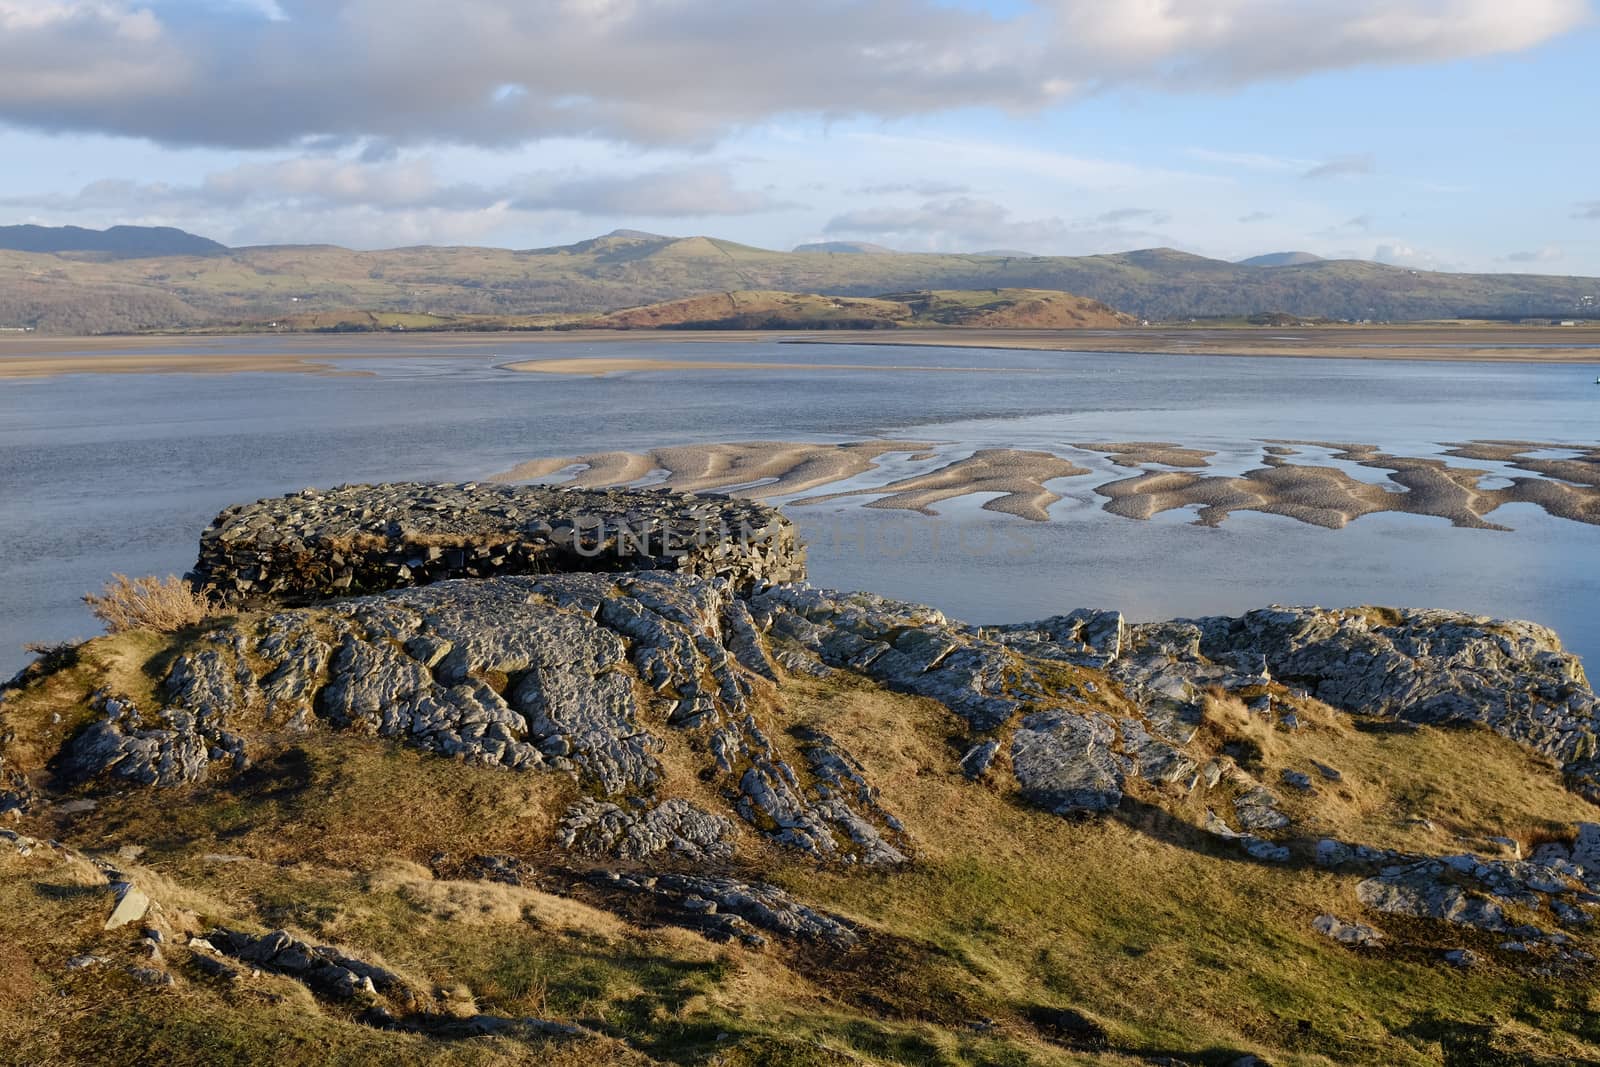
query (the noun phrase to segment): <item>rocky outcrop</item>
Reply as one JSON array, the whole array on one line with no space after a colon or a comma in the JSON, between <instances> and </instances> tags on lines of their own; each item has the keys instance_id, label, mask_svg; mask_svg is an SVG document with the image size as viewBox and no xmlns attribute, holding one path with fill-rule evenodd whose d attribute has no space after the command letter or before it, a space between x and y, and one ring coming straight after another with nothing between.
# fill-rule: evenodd
<instances>
[{"instance_id":1,"label":"rocky outcrop","mask_svg":"<svg viewBox=\"0 0 1600 1067\"><path fill-rule=\"evenodd\" d=\"M1564 651L1554 632L1530 622L1500 620L1436 610L1273 608L1234 618L1210 618L1130 627L1130 652L1117 660L1112 673L1141 694L1146 705L1170 700L1181 714L1192 714L1203 688L1247 689L1255 682L1272 682L1305 692L1343 711L1423 723L1477 723L1563 763L1573 789L1600 803L1600 760L1596 759L1600 724L1600 705L1576 657Z\"/></svg>"},{"instance_id":2,"label":"rocky outcrop","mask_svg":"<svg viewBox=\"0 0 1600 1067\"><path fill-rule=\"evenodd\" d=\"M726 580L647 571L639 574L574 574L445 582L255 617L212 630L174 661L159 689L167 703L146 722L130 704L113 698L67 748L61 767L70 777L169 786L205 779L225 756L234 768L248 761L246 735L325 729L371 734L480 765L570 775L582 793L562 820L560 838L574 852L638 860L663 855L714 860L731 856L739 837L728 817L662 792L675 774L706 782L732 813L771 839L833 861L891 865L907 859L907 842L899 822L880 806L860 764L831 738L816 732L789 738L764 728L759 690L777 675L745 606ZM669 768L660 759L668 731L684 734L706 765Z\"/></svg>"},{"instance_id":3,"label":"rocky outcrop","mask_svg":"<svg viewBox=\"0 0 1600 1067\"><path fill-rule=\"evenodd\" d=\"M72 780L104 776L135 785L174 786L204 779L212 762L226 760L237 770L246 764L243 739L216 725L208 714L184 708L164 708L159 714L159 725L147 724L133 703L101 694L95 699L95 708L104 716L77 735L62 752L58 768Z\"/></svg>"},{"instance_id":4,"label":"rocky outcrop","mask_svg":"<svg viewBox=\"0 0 1600 1067\"><path fill-rule=\"evenodd\" d=\"M1125 777L1113 746L1118 738L1115 721L1106 714L1066 714L1042 712L1025 717L1013 735L1010 753L1013 770L1024 798L1061 814L1110 811L1121 802Z\"/></svg>"},{"instance_id":5,"label":"rocky outcrop","mask_svg":"<svg viewBox=\"0 0 1600 1067\"><path fill-rule=\"evenodd\" d=\"M762 931L789 940L815 943L842 950L857 943L857 932L844 920L809 907L778 887L724 876L679 874L637 875L606 871L592 875L591 882L602 889L620 890L646 897L653 907L656 920L696 930L717 941L737 940L757 948L768 943Z\"/></svg>"},{"instance_id":6,"label":"rocky outcrop","mask_svg":"<svg viewBox=\"0 0 1600 1067\"><path fill-rule=\"evenodd\" d=\"M1317 917L1312 924L1313 929L1337 942L1354 947L1375 947L1383 941L1383 933L1370 925L1354 922L1346 922L1331 914L1325 913Z\"/></svg>"},{"instance_id":7,"label":"rocky outcrop","mask_svg":"<svg viewBox=\"0 0 1600 1067\"><path fill-rule=\"evenodd\" d=\"M591 797L582 799L568 810L560 825L560 843L569 850L582 854L640 861L665 856L695 861L725 860L732 856L737 840L733 822L728 819L707 813L681 798L671 798L646 811L632 811Z\"/></svg>"},{"instance_id":8,"label":"rocky outcrop","mask_svg":"<svg viewBox=\"0 0 1600 1067\"><path fill-rule=\"evenodd\" d=\"M573 490L541 486L395 483L306 491L227 509L204 532L191 581L206 594L225 604L303 603L326 597L383 591L447 579L551 573L655 570L725 579L741 591L763 583L802 580L805 555L791 523L775 509L748 500L653 490Z\"/></svg>"},{"instance_id":9,"label":"rocky outcrop","mask_svg":"<svg viewBox=\"0 0 1600 1067\"><path fill-rule=\"evenodd\" d=\"M1589 962L1593 957L1573 945L1570 933L1512 919L1512 909L1519 909L1572 931L1592 925L1594 908L1600 904L1600 855L1589 855L1587 844L1600 841L1600 825L1580 824L1573 844L1548 843L1530 860L1495 859L1468 852L1433 856L1357 845L1326 839L1317 843L1314 861L1324 868L1367 875L1356 886L1357 899L1375 911L1446 923L1504 937L1521 952L1539 946L1565 962Z\"/></svg>"},{"instance_id":10,"label":"rocky outcrop","mask_svg":"<svg viewBox=\"0 0 1600 1067\"><path fill-rule=\"evenodd\" d=\"M318 995L338 1000L351 1000L364 996L374 998L381 995L412 1003L420 999L393 972L350 956L331 946L315 946L295 938L282 929L259 936L220 927L190 946L197 951L209 950L229 956L246 964L292 977L302 982Z\"/></svg>"}]
</instances>

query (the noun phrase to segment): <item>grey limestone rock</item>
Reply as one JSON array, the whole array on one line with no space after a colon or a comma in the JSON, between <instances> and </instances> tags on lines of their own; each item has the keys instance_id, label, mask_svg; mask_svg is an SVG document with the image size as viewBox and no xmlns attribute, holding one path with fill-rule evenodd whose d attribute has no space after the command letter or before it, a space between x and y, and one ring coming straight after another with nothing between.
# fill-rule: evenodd
<instances>
[{"instance_id":1,"label":"grey limestone rock","mask_svg":"<svg viewBox=\"0 0 1600 1067\"><path fill-rule=\"evenodd\" d=\"M756 929L788 939L810 942L841 949L857 944L857 932L842 919L807 906L782 889L768 884L715 875L683 874L638 875L607 871L597 873L592 880L599 886L650 894L675 924L699 930L719 940L739 940L758 945L766 940L755 933Z\"/></svg>"},{"instance_id":2,"label":"grey limestone rock","mask_svg":"<svg viewBox=\"0 0 1600 1067\"><path fill-rule=\"evenodd\" d=\"M988 772L1000 749L1000 743L995 740L989 740L972 746L961 758L959 764L961 771L967 778L975 780L984 777Z\"/></svg>"},{"instance_id":3,"label":"grey limestone rock","mask_svg":"<svg viewBox=\"0 0 1600 1067\"><path fill-rule=\"evenodd\" d=\"M1077 609L1065 615L1055 616L1035 622L988 628L986 632L1003 642L1040 659L1057 659L1082 666L1105 668L1121 656L1125 626L1122 614L1112 611Z\"/></svg>"},{"instance_id":4,"label":"grey limestone rock","mask_svg":"<svg viewBox=\"0 0 1600 1067\"><path fill-rule=\"evenodd\" d=\"M1011 691L1015 656L999 641L986 638L975 628L951 622L934 609L864 593L846 594L792 585L775 587L752 597L752 612L766 619L769 634L798 645L830 667L857 670L892 689L938 700L966 719L974 730L992 730L1010 719L1023 704Z\"/></svg>"},{"instance_id":5,"label":"grey limestone rock","mask_svg":"<svg viewBox=\"0 0 1600 1067\"><path fill-rule=\"evenodd\" d=\"M163 683L162 730L147 730L135 711L120 709L82 735L69 753L72 766L154 786L196 780L217 757L243 749L235 731L261 726L359 731L486 766L570 772L590 799L573 808L561 833L568 846L584 852L641 858L662 852L723 859L737 840L727 819L660 796L665 731L680 730L698 737L689 749L708 753L710 779L737 813L761 832L821 858L873 864L905 862L908 843L898 821L882 808L861 764L820 731L797 739L793 766L756 719L756 691L777 675L760 630L729 582L674 572L564 574L444 581L278 612L220 627L176 659Z\"/></svg>"},{"instance_id":6,"label":"grey limestone rock","mask_svg":"<svg viewBox=\"0 0 1600 1067\"><path fill-rule=\"evenodd\" d=\"M100 693L95 702L103 717L87 726L63 748L59 768L70 779L81 781L104 777L145 786L175 786L205 779L212 761L224 759L237 768L245 764L244 740L209 723L202 715L183 708L167 708L158 713L159 726L148 724L133 703Z\"/></svg>"},{"instance_id":7,"label":"grey limestone rock","mask_svg":"<svg viewBox=\"0 0 1600 1067\"><path fill-rule=\"evenodd\" d=\"M1506 930L1508 924L1503 909L1483 895L1468 891L1442 877L1446 868L1438 861L1425 861L1402 867L1390 868L1377 876L1363 880L1357 886L1357 895L1363 904L1380 911L1448 922L1494 932Z\"/></svg>"},{"instance_id":8,"label":"grey limestone rock","mask_svg":"<svg viewBox=\"0 0 1600 1067\"><path fill-rule=\"evenodd\" d=\"M1047 712L1025 716L1012 738L1010 756L1013 772L1023 793L1030 801L1062 814L1104 812L1116 807L1123 797L1124 775L1112 748L1118 737L1113 718L1101 713L1078 714Z\"/></svg>"},{"instance_id":9,"label":"grey limestone rock","mask_svg":"<svg viewBox=\"0 0 1600 1067\"><path fill-rule=\"evenodd\" d=\"M289 976L303 983L317 995L336 1000L350 1000L360 997L381 995L412 1001L418 996L408 989L398 976L386 969L347 955L330 946L313 946L280 929L260 936L219 927L207 935L205 942L221 953L253 966Z\"/></svg>"},{"instance_id":10,"label":"grey limestone rock","mask_svg":"<svg viewBox=\"0 0 1600 1067\"><path fill-rule=\"evenodd\" d=\"M1252 833L1235 831L1208 808L1206 815L1205 830L1218 838L1236 843L1247 855L1262 862L1285 863L1291 859L1292 853L1288 847L1262 838Z\"/></svg>"},{"instance_id":11,"label":"grey limestone rock","mask_svg":"<svg viewBox=\"0 0 1600 1067\"><path fill-rule=\"evenodd\" d=\"M1290 825L1290 817L1278 809L1279 799L1264 787L1256 786L1248 789L1234 800L1234 809L1239 822L1246 830L1257 833L1284 829Z\"/></svg>"},{"instance_id":12,"label":"grey limestone rock","mask_svg":"<svg viewBox=\"0 0 1600 1067\"><path fill-rule=\"evenodd\" d=\"M1261 656L1272 676L1282 683L1303 687L1318 699L1343 710L1426 723L1471 722L1484 724L1509 738L1566 763L1576 789L1600 800L1600 767L1592 766L1600 723L1600 703L1590 689L1578 659L1564 651L1555 633L1534 623L1486 618L1439 610L1329 610L1317 608L1267 608L1238 617L1196 620L1202 656L1213 660L1242 653Z\"/></svg>"},{"instance_id":13,"label":"grey limestone rock","mask_svg":"<svg viewBox=\"0 0 1600 1067\"><path fill-rule=\"evenodd\" d=\"M723 817L710 814L679 798L669 799L644 812L633 812L613 804L586 797L569 809L561 824L560 836L563 847L588 855L604 855L637 862L665 855L700 861L729 859L735 849L736 837L733 822Z\"/></svg>"},{"instance_id":14,"label":"grey limestone rock","mask_svg":"<svg viewBox=\"0 0 1600 1067\"><path fill-rule=\"evenodd\" d=\"M1383 939L1383 933L1370 925L1344 921L1331 914L1323 913L1312 922L1313 929L1338 942L1354 947L1371 947L1380 944Z\"/></svg>"}]
</instances>

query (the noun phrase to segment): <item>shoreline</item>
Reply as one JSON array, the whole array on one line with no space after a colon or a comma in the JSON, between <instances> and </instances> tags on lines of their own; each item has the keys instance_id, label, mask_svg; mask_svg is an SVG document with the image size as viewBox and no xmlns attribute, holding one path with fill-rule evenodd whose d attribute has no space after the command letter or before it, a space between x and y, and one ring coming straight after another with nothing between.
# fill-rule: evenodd
<instances>
[{"instance_id":1,"label":"shoreline","mask_svg":"<svg viewBox=\"0 0 1600 1067\"><path fill-rule=\"evenodd\" d=\"M1028 351L1127 355L1345 359L1410 362L1549 364L1563 366L1600 365L1600 327L1322 327L1293 330L1266 328L1144 328L1068 331L924 329L853 331L605 331L320 335L296 334L184 335L67 338L0 335L0 380L43 379L69 374L160 373L308 373L320 375L365 375L371 372L335 367L331 361L437 357L506 345L608 345L757 344L963 348L994 351ZM614 360L629 369L748 369L786 368L775 363L639 359ZM1002 367L941 368L913 366L869 368L875 370L1007 370ZM851 370L854 364L789 364L786 369ZM543 360L522 358L504 365L520 372ZM229 352L239 343L258 349L266 341L277 351ZM614 373L595 366L565 373ZM582 356L552 362L579 364Z\"/></svg>"}]
</instances>

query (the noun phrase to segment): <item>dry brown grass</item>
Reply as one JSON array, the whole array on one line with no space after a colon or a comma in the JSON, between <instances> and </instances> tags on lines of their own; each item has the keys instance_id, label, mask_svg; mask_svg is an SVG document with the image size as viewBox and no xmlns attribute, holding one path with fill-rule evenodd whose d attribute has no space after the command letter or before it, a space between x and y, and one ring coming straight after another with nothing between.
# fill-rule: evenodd
<instances>
[{"instance_id":1,"label":"dry brown grass","mask_svg":"<svg viewBox=\"0 0 1600 1067\"><path fill-rule=\"evenodd\" d=\"M1230 754L1241 765L1254 770L1281 760L1280 740L1269 718L1261 715L1253 715L1240 699L1217 688L1211 688L1204 693L1202 726L1198 736L1205 745Z\"/></svg>"},{"instance_id":2,"label":"dry brown grass","mask_svg":"<svg viewBox=\"0 0 1600 1067\"><path fill-rule=\"evenodd\" d=\"M213 606L204 596L178 577L170 575L164 579L148 576L133 579L115 572L100 594L86 594L83 598L95 616L105 624L108 632L114 634L135 630L145 630L160 633L176 633L200 623L213 613Z\"/></svg>"},{"instance_id":3,"label":"dry brown grass","mask_svg":"<svg viewBox=\"0 0 1600 1067\"><path fill-rule=\"evenodd\" d=\"M1529 823L1513 829L1506 835L1518 840L1525 853L1529 854L1545 844L1557 844L1567 847L1574 845L1578 837L1578 828L1577 824L1559 825L1552 825L1548 823Z\"/></svg>"}]
</instances>

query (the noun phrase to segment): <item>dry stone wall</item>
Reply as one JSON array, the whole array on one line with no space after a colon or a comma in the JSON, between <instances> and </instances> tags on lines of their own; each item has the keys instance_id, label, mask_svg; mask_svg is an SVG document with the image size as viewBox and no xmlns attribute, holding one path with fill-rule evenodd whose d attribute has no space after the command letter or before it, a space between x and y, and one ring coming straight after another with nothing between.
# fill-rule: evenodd
<instances>
[{"instance_id":1,"label":"dry stone wall","mask_svg":"<svg viewBox=\"0 0 1600 1067\"><path fill-rule=\"evenodd\" d=\"M765 583L791 582L805 578L804 552L792 524L775 508L742 499L659 490L573 490L540 486L395 483L307 491L225 509L202 535L198 560L189 580L223 604L302 603L335 596L376 592L454 578L482 578L502 575L651 570L725 579L741 593Z\"/></svg>"}]
</instances>

